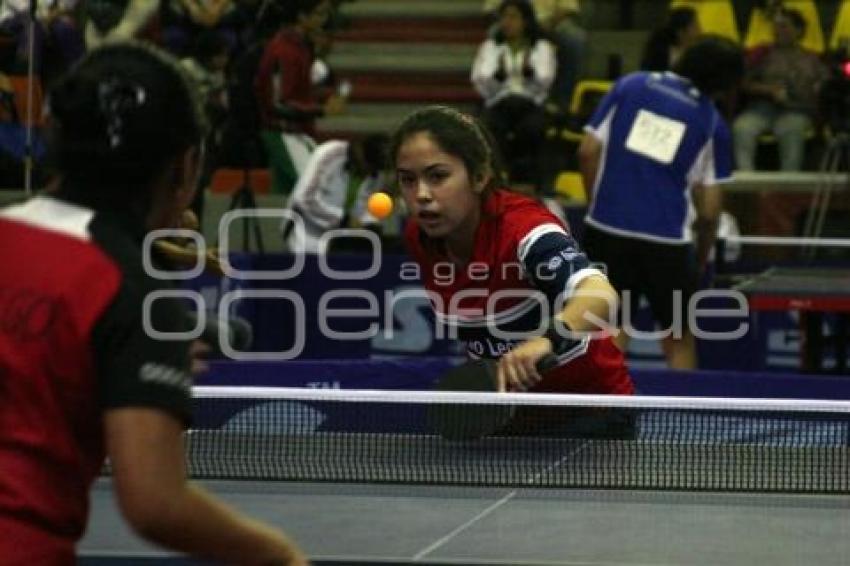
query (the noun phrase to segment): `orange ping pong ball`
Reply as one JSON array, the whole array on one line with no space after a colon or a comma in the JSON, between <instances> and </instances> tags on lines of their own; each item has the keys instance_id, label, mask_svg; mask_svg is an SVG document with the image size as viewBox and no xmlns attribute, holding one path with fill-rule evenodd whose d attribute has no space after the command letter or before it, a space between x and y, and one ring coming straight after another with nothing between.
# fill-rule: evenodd
<instances>
[{"instance_id":1,"label":"orange ping pong ball","mask_svg":"<svg viewBox=\"0 0 850 566\"><path fill-rule=\"evenodd\" d=\"M383 192L376 192L369 197L367 204L368 211L374 216L379 219L383 219L391 214L393 207L393 202L391 197L387 194Z\"/></svg>"}]
</instances>

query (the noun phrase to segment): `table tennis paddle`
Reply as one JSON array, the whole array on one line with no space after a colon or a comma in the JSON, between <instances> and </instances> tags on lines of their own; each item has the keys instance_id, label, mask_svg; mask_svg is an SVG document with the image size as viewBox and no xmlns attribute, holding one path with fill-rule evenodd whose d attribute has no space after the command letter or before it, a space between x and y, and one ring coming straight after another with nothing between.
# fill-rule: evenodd
<instances>
[{"instance_id":1,"label":"table tennis paddle","mask_svg":"<svg viewBox=\"0 0 850 566\"><path fill-rule=\"evenodd\" d=\"M427 408L427 421L431 430L445 439L458 441L476 439L494 434L506 426L514 415L515 406L503 404L496 405L478 404L434 404ZM480 359L468 361L447 371L439 380L435 387L436 391L463 391L494 392L498 391L496 360ZM544 372L558 365L557 357L549 353L536 364L538 372Z\"/></svg>"}]
</instances>

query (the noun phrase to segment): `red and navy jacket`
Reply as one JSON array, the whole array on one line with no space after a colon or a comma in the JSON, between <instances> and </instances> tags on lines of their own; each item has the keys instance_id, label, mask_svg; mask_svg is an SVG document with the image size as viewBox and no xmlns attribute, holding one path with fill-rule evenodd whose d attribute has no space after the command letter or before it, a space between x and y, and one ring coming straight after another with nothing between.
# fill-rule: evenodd
<instances>
[{"instance_id":1,"label":"red and navy jacket","mask_svg":"<svg viewBox=\"0 0 850 566\"><path fill-rule=\"evenodd\" d=\"M136 406L159 409L187 422L190 414L190 385L188 343L156 340L143 328L143 298L164 285L144 273L141 246L144 231L129 219L102 213L53 197L37 197L21 205L0 210L0 332L0 563L7 564L74 564L74 546L85 530L88 512L88 492L104 461L103 413L111 409ZM161 299L151 302L150 325L159 332L184 330L187 316L176 299Z\"/></svg>"},{"instance_id":2,"label":"red and navy jacket","mask_svg":"<svg viewBox=\"0 0 850 566\"><path fill-rule=\"evenodd\" d=\"M283 105L297 114L303 115L303 119L286 122L286 129L313 135L315 117L321 115L321 106L315 95L311 79L311 70L314 58L312 49L304 37L292 29L283 29L275 35L266 47L260 61L254 86L259 103L261 116L264 125L271 129L279 129L284 121L278 116L277 107Z\"/></svg>"},{"instance_id":3,"label":"red and navy jacket","mask_svg":"<svg viewBox=\"0 0 850 566\"><path fill-rule=\"evenodd\" d=\"M476 358L498 358L519 343L541 333L541 319L557 314L582 280L590 276L605 276L594 268L562 222L537 201L505 190L496 190L485 200L470 262L462 269L454 266L438 248L429 244L413 218L408 222L405 235L410 252L421 268L422 278L435 312L437 323L466 343L468 356ZM592 339L585 337L559 356L560 365L546 374L534 391L631 394L633 387L622 353L608 336Z\"/></svg>"}]
</instances>

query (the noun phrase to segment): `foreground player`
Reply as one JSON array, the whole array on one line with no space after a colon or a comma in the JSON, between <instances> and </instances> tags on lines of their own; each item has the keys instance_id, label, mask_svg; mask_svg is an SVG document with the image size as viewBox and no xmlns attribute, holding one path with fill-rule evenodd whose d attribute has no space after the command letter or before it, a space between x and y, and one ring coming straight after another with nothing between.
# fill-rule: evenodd
<instances>
[{"instance_id":1,"label":"foreground player","mask_svg":"<svg viewBox=\"0 0 850 566\"><path fill-rule=\"evenodd\" d=\"M634 390L620 351L606 335L577 337L574 333L600 330L617 308L616 294L600 271L592 268L565 226L543 206L529 198L512 193L497 186L492 147L483 128L473 118L449 108L436 106L416 111L402 123L392 139L391 152L400 189L412 216L405 233L408 246L421 269L426 288L431 294L438 320L458 329L458 337L466 342L469 356L499 358L498 372L501 389L568 392L631 394ZM551 351L558 356L561 365L541 377L534 364Z\"/></svg>"},{"instance_id":2,"label":"foreground player","mask_svg":"<svg viewBox=\"0 0 850 566\"><path fill-rule=\"evenodd\" d=\"M110 458L117 499L125 518L143 537L174 550L233 564L306 564L300 550L279 531L240 515L186 480L182 434L190 415L189 342L155 340L150 333L182 331L185 314L178 300L161 297L151 303L149 326L143 322L143 300L164 287L143 270L142 240L149 231L174 225L192 200L200 162L203 119L177 64L154 49L133 44L115 44L93 51L51 93L53 153L62 179L56 192L0 212L0 285L0 561L5 565L74 564L76 543L86 529L89 489L107 454Z\"/></svg>"}]
</instances>

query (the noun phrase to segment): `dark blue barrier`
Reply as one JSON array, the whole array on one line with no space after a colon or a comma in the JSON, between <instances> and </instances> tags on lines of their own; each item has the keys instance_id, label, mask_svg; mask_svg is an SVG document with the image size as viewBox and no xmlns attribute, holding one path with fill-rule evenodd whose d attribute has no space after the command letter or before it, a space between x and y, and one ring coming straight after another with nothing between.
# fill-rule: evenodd
<instances>
[{"instance_id":1,"label":"dark blue barrier","mask_svg":"<svg viewBox=\"0 0 850 566\"><path fill-rule=\"evenodd\" d=\"M369 255L338 255L328 257L324 272L317 256L304 256L304 266L288 277L257 278L253 277L216 279L207 275L190 282L189 287L200 292L209 310L215 313L223 299L233 299L240 293L265 294L263 297L244 298L231 302L227 313L245 318L254 329L254 350L270 356L262 359L370 359L394 356L454 356L460 352L458 343L436 336L429 302L421 292L417 268L406 256L386 255L380 257L374 274L364 277L355 274L369 269L374 259ZM791 371L799 367L800 334L796 313L762 313L748 317L717 317L718 309L740 307L730 297L711 297L703 300L698 307L710 313L698 317L699 328L712 332L733 330L743 324L749 325L748 333L734 340L698 340L700 363L703 369L764 371L768 370ZM288 255L249 256L236 254L230 261L241 271L283 272L293 266L293 257ZM634 339L630 344L628 354L631 367L638 369L663 366L663 356L658 341ZM644 330L652 329L645 305L634 316L636 326ZM826 368L834 365L827 352Z\"/></svg>"}]
</instances>

